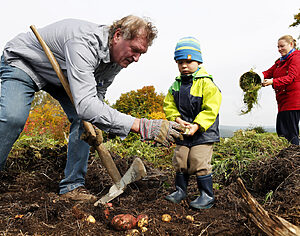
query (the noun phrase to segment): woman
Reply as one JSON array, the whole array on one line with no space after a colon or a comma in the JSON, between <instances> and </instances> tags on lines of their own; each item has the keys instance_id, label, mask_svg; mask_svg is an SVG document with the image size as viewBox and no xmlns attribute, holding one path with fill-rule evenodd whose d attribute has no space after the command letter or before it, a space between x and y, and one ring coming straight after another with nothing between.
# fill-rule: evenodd
<instances>
[{"instance_id":1,"label":"woman","mask_svg":"<svg viewBox=\"0 0 300 236\"><path fill-rule=\"evenodd\" d=\"M284 136L290 143L299 145L299 129L300 107L300 51L296 49L296 41L291 35L286 35L279 38L278 43L278 50L281 56L269 70L263 72L264 80L262 84L264 87L270 85L274 88L278 105L278 111L276 125L276 129L278 136Z\"/></svg>"}]
</instances>

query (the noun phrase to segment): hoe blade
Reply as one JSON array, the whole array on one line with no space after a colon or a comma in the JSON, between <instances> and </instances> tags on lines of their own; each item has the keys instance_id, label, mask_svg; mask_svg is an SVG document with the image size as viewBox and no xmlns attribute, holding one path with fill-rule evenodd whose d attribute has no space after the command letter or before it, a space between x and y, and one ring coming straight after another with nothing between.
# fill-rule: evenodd
<instances>
[{"instance_id":1,"label":"hoe blade","mask_svg":"<svg viewBox=\"0 0 300 236\"><path fill-rule=\"evenodd\" d=\"M94 206L98 206L99 203L104 204L112 200L117 197L124 192L124 190L128 184L139 180L146 176L146 170L144 165L140 158L136 158L130 167L118 183L115 184L110 188L109 192L95 203Z\"/></svg>"}]
</instances>

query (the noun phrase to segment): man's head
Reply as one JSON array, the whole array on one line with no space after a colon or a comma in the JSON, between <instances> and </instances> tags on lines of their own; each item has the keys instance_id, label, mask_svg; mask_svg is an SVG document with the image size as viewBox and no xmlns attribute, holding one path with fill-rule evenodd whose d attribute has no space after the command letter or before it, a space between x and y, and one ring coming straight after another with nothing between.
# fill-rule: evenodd
<instances>
[{"instance_id":1,"label":"man's head","mask_svg":"<svg viewBox=\"0 0 300 236\"><path fill-rule=\"evenodd\" d=\"M147 52L148 46L151 46L154 39L157 35L157 30L155 26L153 26L151 22L143 18L138 17L136 16L130 15L125 17L120 20L114 22L110 27L109 35L110 47L111 60L117 63L124 68L125 68L134 61L137 62L142 54Z\"/></svg>"},{"instance_id":2,"label":"man's head","mask_svg":"<svg viewBox=\"0 0 300 236\"><path fill-rule=\"evenodd\" d=\"M181 39L180 39L175 48L174 57L175 60L178 65L178 68L181 74L191 74L195 72L198 68L199 64L203 62L200 48L200 44L198 40L192 37L185 37Z\"/></svg>"}]
</instances>

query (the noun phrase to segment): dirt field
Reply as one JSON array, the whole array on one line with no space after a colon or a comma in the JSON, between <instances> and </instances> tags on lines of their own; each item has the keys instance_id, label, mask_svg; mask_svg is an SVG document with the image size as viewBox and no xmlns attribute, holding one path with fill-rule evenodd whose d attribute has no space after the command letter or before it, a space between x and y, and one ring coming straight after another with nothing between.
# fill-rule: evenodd
<instances>
[{"instance_id":1,"label":"dirt field","mask_svg":"<svg viewBox=\"0 0 300 236\"><path fill-rule=\"evenodd\" d=\"M237 175L233 175L228 181L223 178L214 179L214 182L223 185L222 189L215 190L216 202L214 207L207 210L197 211L189 208L188 202L198 194L195 178L191 178L188 190L189 197L185 202L176 205L165 201L164 197L173 190L173 177L170 170L157 170L148 163L144 163L150 177L130 185L120 197L112 201L113 207L107 220L104 214L104 206L93 207L93 204L79 204L60 199L58 193L58 184L63 174L66 155L66 147L61 148L38 150L42 158L38 158L39 154L32 148L26 150L16 158L8 159L7 170L0 172L0 235L126 235L131 231L117 231L112 228L110 221L114 215L126 213L134 215L145 214L149 216L150 221L146 232L139 235L245 235L264 235L250 220L242 208L242 198L237 189L236 179ZM255 162L242 174L242 178L248 190L268 212L272 212L296 225L300 226L300 185L299 181L300 173L300 146L292 146L281 151L276 158ZM92 157L90 161L86 181L86 187L94 194L100 197L107 192L112 182L98 159ZM127 160L114 157L117 165L123 175L127 169L134 157ZM169 223L161 221L161 215L168 213L173 218ZM90 214L96 219L96 223L89 223L83 219ZM192 216L196 219L192 222L186 219L187 214ZM272 190L271 198L266 199L266 194Z\"/></svg>"}]
</instances>

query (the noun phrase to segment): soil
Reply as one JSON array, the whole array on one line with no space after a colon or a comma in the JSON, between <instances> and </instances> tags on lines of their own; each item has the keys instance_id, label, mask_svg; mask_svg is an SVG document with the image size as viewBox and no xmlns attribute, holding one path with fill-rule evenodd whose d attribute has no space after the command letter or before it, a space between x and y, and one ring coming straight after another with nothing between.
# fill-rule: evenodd
<instances>
[{"instance_id":1,"label":"soil","mask_svg":"<svg viewBox=\"0 0 300 236\"><path fill-rule=\"evenodd\" d=\"M260 235L264 235L249 218L242 206L243 200L237 188L236 177L241 177L248 190L266 210L281 217L298 226L300 225L300 185L299 181L300 173L300 146L291 145L288 149L283 149L276 157L253 162L243 173L233 173L229 179L222 176L214 177L214 182L223 187L215 190L216 204L210 209L200 211L189 208L188 202L194 199L198 193L195 178L191 178L188 190L188 198L180 204L174 204L164 200L165 196L174 190L172 170L165 170L157 169L144 160L148 176L144 179L129 185L123 194L113 200L108 217L104 214L105 206L101 205L96 207L92 204L69 201L60 197L58 193L58 185L63 176L63 171L66 159L66 147L59 147L51 149L44 148L38 152L32 147L19 154L18 158L8 158L6 171L0 172L0 235L128 235L132 230L122 231L115 230L110 223L113 216L120 214L131 214L135 217L140 214L146 214L149 218L149 224L146 232L142 233L139 228L140 235ZM98 159L91 155L86 180L86 188L99 198L105 194L113 183ZM130 157L123 159L118 156L113 156L121 174L124 174L135 157ZM161 219L163 214L169 214L172 218L170 222L165 222ZM95 219L96 223L90 223L85 220L87 215L92 215ZM187 215L194 216L194 221L186 220Z\"/></svg>"}]
</instances>

